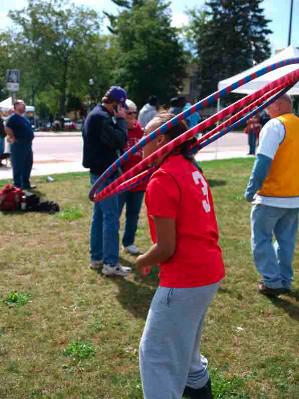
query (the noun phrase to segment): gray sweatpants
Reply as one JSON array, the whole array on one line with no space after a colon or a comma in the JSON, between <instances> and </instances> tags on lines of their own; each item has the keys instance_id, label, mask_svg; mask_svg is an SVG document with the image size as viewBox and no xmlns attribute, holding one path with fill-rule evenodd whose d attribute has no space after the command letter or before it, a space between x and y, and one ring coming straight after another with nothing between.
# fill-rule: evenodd
<instances>
[{"instance_id":1,"label":"gray sweatpants","mask_svg":"<svg viewBox=\"0 0 299 399\"><path fill-rule=\"evenodd\" d=\"M219 286L218 284L193 288L171 288L159 287L154 296L149 311L140 344L139 357L140 369L144 395L144 399L181 399L183 391L186 385L196 389L203 387L207 382L209 378L207 367L207 359L202 356L199 351L201 334L206 311Z\"/></svg>"}]
</instances>

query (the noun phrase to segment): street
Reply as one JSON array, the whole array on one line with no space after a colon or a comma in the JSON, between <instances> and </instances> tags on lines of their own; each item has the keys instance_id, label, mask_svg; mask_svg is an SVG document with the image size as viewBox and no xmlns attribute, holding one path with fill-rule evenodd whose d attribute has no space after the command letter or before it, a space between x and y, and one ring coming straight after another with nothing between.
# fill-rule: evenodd
<instances>
[{"instance_id":1,"label":"street","mask_svg":"<svg viewBox=\"0 0 299 399\"><path fill-rule=\"evenodd\" d=\"M82 138L80 133L58 133L38 132L33 142L34 160L32 175L49 175L58 173L62 173L82 171L87 171L82 166ZM226 159L246 156L248 151L247 146L247 135L240 133L230 133L203 149L197 154L196 159L201 160ZM0 179L12 178L12 172L10 167L3 166L0 170Z\"/></svg>"},{"instance_id":2,"label":"street","mask_svg":"<svg viewBox=\"0 0 299 399\"><path fill-rule=\"evenodd\" d=\"M75 135L71 136L58 136L56 133L56 136L42 136L38 135L34 140L33 143L34 159L35 163L39 163L76 162L82 162L82 138L80 134Z\"/></svg>"}]
</instances>

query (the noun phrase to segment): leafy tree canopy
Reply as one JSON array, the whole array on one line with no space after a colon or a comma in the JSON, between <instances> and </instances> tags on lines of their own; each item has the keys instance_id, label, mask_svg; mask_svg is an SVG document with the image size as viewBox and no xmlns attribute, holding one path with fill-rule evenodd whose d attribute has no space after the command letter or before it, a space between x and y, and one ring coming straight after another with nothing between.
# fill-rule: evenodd
<instances>
[{"instance_id":1,"label":"leafy tree canopy","mask_svg":"<svg viewBox=\"0 0 299 399\"><path fill-rule=\"evenodd\" d=\"M193 42L197 54L199 67L199 75L202 96L206 95L216 90L218 81L238 73L267 58L270 54L270 45L268 36L271 31L267 28L269 21L264 16L263 10L261 6L262 0L213 0L211 1L206 1L205 7L200 10L196 9L190 12L191 22L189 30L189 36Z\"/></svg>"},{"instance_id":2,"label":"leafy tree canopy","mask_svg":"<svg viewBox=\"0 0 299 399\"><path fill-rule=\"evenodd\" d=\"M106 40L100 36L100 25L101 19L96 11L75 5L63 0L29 0L26 8L15 11L10 11L9 16L18 28L16 33L12 35L15 46L12 50L15 66L22 70L22 86L24 91L31 94L34 100L35 94L47 90L55 91L59 100L57 107L62 115L64 113L68 95L81 96L89 93L88 82L92 75L99 77L96 82L98 87L107 83L111 69L106 67L106 58L102 56L106 51Z\"/></svg>"},{"instance_id":3,"label":"leafy tree canopy","mask_svg":"<svg viewBox=\"0 0 299 399\"><path fill-rule=\"evenodd\" d=\"M110 18L111 24L111 29L117 37L119 58L115 76L116 81L125 86L128 90L129 96L141 105L146 101L149 95L154 94L158 96L162 102L167 100L179 91L185 72L186 60L183 45L179 39L177 29L171 26L171 15L169 7L169 3L159 0L150 0L146 1L127 1L123 2L113 1L117 4L123 3L123 9L117 17Z\"/></svg>"}]
</instances>

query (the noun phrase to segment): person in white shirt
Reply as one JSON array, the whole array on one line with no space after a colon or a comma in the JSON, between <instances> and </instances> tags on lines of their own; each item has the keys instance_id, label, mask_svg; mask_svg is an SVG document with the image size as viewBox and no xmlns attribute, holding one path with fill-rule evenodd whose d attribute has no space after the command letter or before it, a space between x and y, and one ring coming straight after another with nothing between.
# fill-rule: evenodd
<instances>
[{"instance_id":1,"label":"person in white shirt","mask_svg":"<svg viewBox=\"0 0 299 399\"><path fill-rule=\"evenodd\" d=\"M257 151L257 155L250 179L244 195L246 200L253 203L251 219L252 251L257 270L263 278L258 286L258 291L262 294L269 296L276 296L290 291L293 278L293 272L292 263L295 247L298 225L299 199L299 164L298 160L299 146L299 118L292 113L292 105L291 98L285 94L269 106L267 110L271 118L262 129L260 143ZM274 236L276 240L273 245L272 241Z\"/></svg>"}]
</instances>

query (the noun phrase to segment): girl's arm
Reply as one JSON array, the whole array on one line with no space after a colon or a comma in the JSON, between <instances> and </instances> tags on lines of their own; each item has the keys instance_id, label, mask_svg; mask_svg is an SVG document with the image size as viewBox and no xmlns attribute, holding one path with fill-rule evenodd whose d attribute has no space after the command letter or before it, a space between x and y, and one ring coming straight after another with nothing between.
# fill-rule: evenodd
<instances>
[{"instance_id":1,"label":"girl's arm","mask_svg":"<svg viewBox=\"0 0 299 399\"><path fill-rule=\"evenodd\" d=\"M136 261L136 265L142 276L145 276L150 273L151 267L156 264L166 261L168 259L174 254L176 246L176 230L175 219L158 217L154 217L154 221L157 241L154 245L150 247L148 251L142 255L139 256Z\"/></svg>"}]
</instances>

